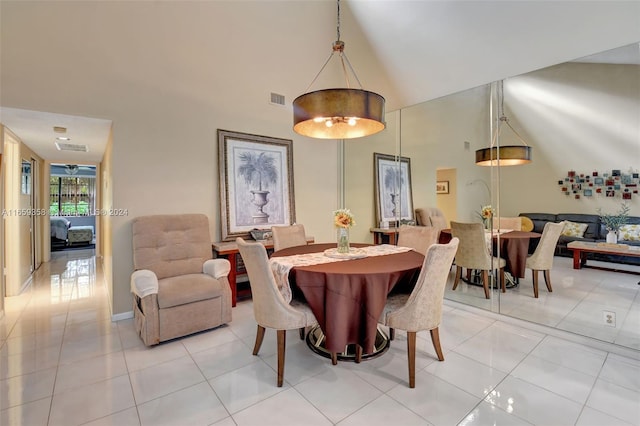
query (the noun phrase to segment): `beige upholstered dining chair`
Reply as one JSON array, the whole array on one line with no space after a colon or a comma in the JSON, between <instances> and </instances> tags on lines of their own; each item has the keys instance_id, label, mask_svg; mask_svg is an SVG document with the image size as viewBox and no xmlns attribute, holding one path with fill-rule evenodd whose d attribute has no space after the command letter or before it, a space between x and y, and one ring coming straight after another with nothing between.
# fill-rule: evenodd
<instances>
[{"instance_id":1,"label":"beige upholstered dining chair","mask_svg":"<svg viewBox=\"0 0 640 426\"><path fill-rule=\"evenodd\" d=\"M550 270L552 269L556 245L565 224L564 222L556 223L549 222L545 224L541 238L534 252L526 261L526 268L532 269L532 274L534 297L538 298L539 294L538 289L538 271L543 271L546 285L548 291L552 293L552 288L550 274Z\"/></svg>"},{"instance_id":2,"label":"beige upholstered dining chair","mask_svg":"<svg viewBox=\"0 0 640 426\"><path fill-rule=\"evenodd\" d=\"M304 245L307 245L306 235L304 227L301 223L288 226L274 226L271 228L274 247L274 252L285 248Z\"/></svg>"},{"instance_id":3,"label":"beige upholstered dining chair","mask_svg":"<svg viewBox=\"0 0 640 426\"><path fill-rule=\"evenodd\" d=\"M290 304L286 302L279 290L268 261L267 253L265 247L259 243L245 242L242 238L237 238L236 242L248 274L252 295L254 315L257 323L257 331L253 355L257 355L261 346L266 328L277 329L277 386L282 388L284 373L285 352L286 344L286 330L301 329L300 338L304 337L302 330L307 327L316 325L317 321L308 305L295 299L292 300Z\"/></svg>"},{"instance_id":4,"label":"beige upholstered dining chair","mask_svg":"<svg viewBox=\"0 0 640 426\"><path fill-rule=\"evenodd\" d=\"M416 208L415 210L416 222L418 226L429 226L437 228L440 230L445 229L448 227L446 218L443 213L439 208L435 207L429 207L425 208Z\"/></svg>"},{"instance_id":5,"label":"beige upholstered dining chair","mask_svg":"<svg viewBox=\"0 0 640 426\"><path fill-rule=\"evenodd\" d=\"M439 232L438 228L418 226L403 225L399 228L397 245L411 248L415 251L424 255L425 255L428 247L437 242Z\"/></svg>"},{"instance_id":6,"label":"beige upholstered dining chair","mask_svg":"<svg viewBox=\"0 0 640 426\"><path fill-rule=\"evenodd\" d=\"M231 321L231 291L227 277L230 271L229 261L225 259L213 259L208 216L201 214L180 214L176 215L157 215L137 217L132 221L133 241L133 261L135 270L131 276L131 290L134 296L133 304L135 327L145 345L149 346L168 340L216 327Z\"/></svg>"},{"instance_id":7,"label":"beige upholstered dining chair","mask_svg":"<svg viewBox=\"0 0 640 426\"><path fill-rule=\"evenodd\" d=\"M387 326L392 330L396 328L407 331L407 350L409 377L409 388L415 388L415 367L416 333L423 330L429 330L434 348L439 360L443 362L444 358L439 338L439 327L442 316L442 309L445 287L454 257L458 248L459 240L455 237L447 244L433 244L427 250L421 271L414 288L410 295L404 294L397 294L389 297L379 322Z\"/></svg>"},{"instance_id":8,"label":"beige upholstered dining chair","mask_svg":"<svg viewBox=\"0 0 640 426\"><path fill-rule=\"evenodd\" d=\"M504 229L520 231L522 227L522 221L520 217L500 217L498 218L494 218L493 224L493 228L502 230Z\"/></svg>"},{"instance_id":9,"label":"beige upholstered dining chair","mask_svg":"<svg viewBox=\"0 0 640 426\"><path fill-rule=\"evenodd\" d=\"M470 280L472 270L481 270L482 282L486 299L490 298L489 291L489 282L488 271L493 270L499 270L500 285L503 292L505 291L504 270L506 263L504 259L492 257L487 246L483 224L479 223L461 223L451 221L452 236L459 238L460 241L457 253L455 257L456 269L456 273L453 286L453 291L457 288L462 272L463 267L467 269L467 280Z\"/></svg>"}]
</instances>

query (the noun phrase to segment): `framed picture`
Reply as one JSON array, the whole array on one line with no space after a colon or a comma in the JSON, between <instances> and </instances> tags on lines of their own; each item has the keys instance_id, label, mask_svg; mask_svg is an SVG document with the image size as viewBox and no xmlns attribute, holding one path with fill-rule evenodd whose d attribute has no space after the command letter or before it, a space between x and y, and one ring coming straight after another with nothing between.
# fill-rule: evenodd
<instances>
[{"instance_id":1,"label":"framed picture","mask_svg":"<svg viewBox=\"0 0 640 426\"><path fill-rule=\"evenodd\" d=\"M449 181L437 181L436 184L436 194L449 194Z\"/></svg>"},{"instance_id":2,"label":"framed picture","mask_svg":"<svg viewBox=\"0 0 640 426\"><path fill-rule=\"evenodd\" d=\"M231 241L238 237L248 238L252 229L269 229L275 225L289 225L295 223L292 140L287 140L218 129L218 165L220 176L219 180L222 241Z\"/></svg>"},{"instance_id":3,"label":"framed picture","mask_svg":"<svg viewBox=\"0 0 640 426\"><path fill-rule=\"evenodd\" d=\"M411 180L410 159L407 157L400 157L378 153L374 153L374 185L376 209L376 220L378 224L381 222L388 222L394 224L398 221L414 221Z\"/></svg>"}]
</instances>

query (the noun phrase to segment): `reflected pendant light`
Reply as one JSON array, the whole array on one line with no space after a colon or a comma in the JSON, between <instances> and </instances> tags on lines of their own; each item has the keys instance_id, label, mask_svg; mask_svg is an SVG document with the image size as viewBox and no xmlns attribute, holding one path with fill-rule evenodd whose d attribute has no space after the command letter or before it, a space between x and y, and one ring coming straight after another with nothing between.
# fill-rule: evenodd
<instances>
[{"instance_id":1,"label":"reflected pendant light","mask_svg":"<svg viewBox=\"0 0 640 426\"><path fill-rule=\"evenodd\" d=\"M480 166L508 166L528 164L532 161L532 149L509 123L508 118L504 115L503 98L503 81L500 81L499 89L500 107L500 116L496 131L493 136L490 147L477 150L475 163ZM522 143L522 145L514 145L500 146L499 140L499 136L505 124L510 129Z\"/></svg>"},{"instance_id":2,"label":"reflected pendant light","mask_svg":"<svg viewBox=\"0 0 640 426\"><path fill-rule=\"evenodd\" d=\"M310 88L335 54L339 56L346 82L347 88L334 88L314 91L306 93L296 98L293 102L294 124L293 128L296 133L314 138L325 139L349 139L362 137L378 133L384 129L385 99L379 94L364 90L344 51L344 43L340 39L340 0L337 0L337 40L333 44L332 53L309 86ZM347 66L355 78L360 88L351 88L347 72Z\"/></svg>"}]
</instances>

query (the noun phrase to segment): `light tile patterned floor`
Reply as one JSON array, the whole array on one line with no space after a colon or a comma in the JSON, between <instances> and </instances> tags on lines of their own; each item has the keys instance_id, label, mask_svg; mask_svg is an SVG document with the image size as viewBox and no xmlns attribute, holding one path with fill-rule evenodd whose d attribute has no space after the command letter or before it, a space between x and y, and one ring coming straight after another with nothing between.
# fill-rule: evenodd
<instances>
[{"instance_id":1,"label":"light tile patterned floor","mask_svg":"<svg viewBox=\"0 0 640 426\"><path fill-rule=\"evenodd\" d=\"M255 327L251 301L240 302L233 310L233 322L223 327L149 348L143 346L130 320L111 323L101 267L90 253L78 251L61 256L37 270L32 289L23 295L6 299L6 316L0 322L0 425L45 425L315 425L640 425L640 356L622 357L618 351L602 349L602 344L577 343L570 334L526 326L498 316L447 303L440 331L446 361L436 361L428 333L419 333L416 389L407 388L406 338L400 331L390 350L382 356L359 364L341 362L336 366L310 351L294 331L288 334L284 387L275 387L275 332L268 330L259 356L251 356ZM584 302L601 303L608 286L616 294L607 304L630 310L626 318L638 322L638 291L616 274L599 272L593 277L579 279ZM537 304L549 307L548 319L556 324L582 321L578 312L572 320L562 308L575 312L578 305L554 290L556 298L545 295ZM573 285L577 277L560 262L556 271L558 290ZM511 294L522 297L511 308L534 315L544 310L523 308L529 289L522 286ZM632 341L635 330L622 318L616 337L626 328ZM587 289L601 289L599 296Z\"/></svg>"}]
</instances>

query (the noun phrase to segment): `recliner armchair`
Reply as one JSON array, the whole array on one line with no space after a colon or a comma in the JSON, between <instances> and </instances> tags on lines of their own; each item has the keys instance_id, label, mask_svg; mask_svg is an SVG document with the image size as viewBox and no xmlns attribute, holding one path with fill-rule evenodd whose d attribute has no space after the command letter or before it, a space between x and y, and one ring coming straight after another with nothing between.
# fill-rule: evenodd
<instances>
[{"instance_id":1,"label":"recliner armchair","mask_svg":"<svg viewBox=\"0 0 640 426\"><path fill-rule=\"evenodd\" d=\"M231 291L227 277L230 270L230 262L225 259L212 259L212 247L210 239L208 217L201 214L183 214L179 215L158 215L138 217L133 220L133 239L134 271L131 277L131 290L134 295L133 309L136 329L145 345L149 346L168 340L213 328L231 321Z\"/></svg>"}]
</instances>

